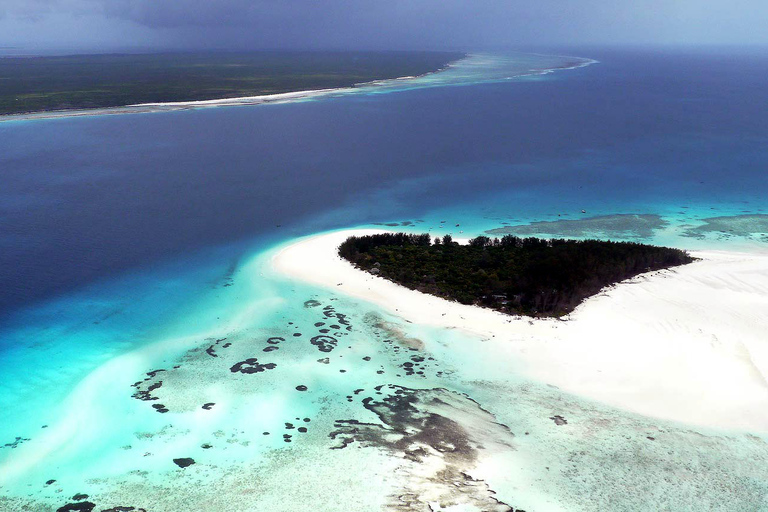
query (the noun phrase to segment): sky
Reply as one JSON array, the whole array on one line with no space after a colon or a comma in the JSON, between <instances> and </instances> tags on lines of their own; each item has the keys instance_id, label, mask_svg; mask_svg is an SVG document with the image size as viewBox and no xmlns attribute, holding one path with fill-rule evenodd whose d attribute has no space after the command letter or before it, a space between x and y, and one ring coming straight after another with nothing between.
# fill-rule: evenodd
<instances>
[{"instance_id":1,"label":"sky","mask_svg":"<svg viewBox=\"0 0 768 512\"><path fill-rule=\"evenodd\" d=\"M327 0L0 0L0 46L32 50L65 48L92 51L120 49L185 48L282 49L436 49L460 50L547 45L768 45L768 0Z\"/></svg>"}]
</instances>

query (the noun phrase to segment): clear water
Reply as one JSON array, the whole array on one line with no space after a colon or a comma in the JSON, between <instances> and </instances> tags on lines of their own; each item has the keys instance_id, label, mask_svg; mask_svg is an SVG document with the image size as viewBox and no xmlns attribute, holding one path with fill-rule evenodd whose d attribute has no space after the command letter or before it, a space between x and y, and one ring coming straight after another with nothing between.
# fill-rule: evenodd
<instances>
[{"instance_id":1,"label":"clear water","mask_svg":"<svg viewBox=\"0 0 768 512\"><path fill-rule=\"evenodd\" d=\"M482 475L503 502L535 510L623 510L652 502L655 509L685 510L693 503L710 510L761 509L766 493L764 438L740 433L705 433L625 414L502 373L462 335L403 324L370 306L270 275L268 259L273 248L304 234L359 225L399 224L401 229L468 236L510 226L543 235L596 236L651 241L689 248L766 249L768 98L768 55L615 52L591 50L583 54L600 63L546 74L543 70L575 66L575 59L525 55L479 56L439 74L410 81L389 82L290 103L123 115L0 122L0 411L0 470L1 510L54 510L77 492L88 492L102 506L140 506L153 510L177 510L193 502L212 510L297 510L332 493L327 509L377 510L403 481L436 481L399 465L384 441L329 452L338 419L378 420L361 399L377 396L377 385L397 385L412 389L448 389L466 394L495 416L493 421L460 396L451 407L484 443L504 443L507 434L489 425L504 422L515 435L498 449L499 474ZM337 346L327 354L311 343L328 304L347 315L353 330L340 326ZM425 375L404 372L413 351L382 340L411 337L424 343ZM130 387L162 367L155 402L130 397L158 379ZM250 375L229 370L251 356L277 367ZM582 420L577 430L552 429L549 416L564 411ZM171 459L192 456L198 464L179 471ZM360 494L374 480L392 492ZM665 431L668 443L648 444L648 434ZM276 351L262 352L273 336L283 337ZM689 465L671 470L669 451ZM170 410L159 414L151 405L161 403ZM233 494L250 496L233 506ZM307 433L296 431L309 418ZM477 488L468 494L486 500Z\"/></svg>"}]
</instances>

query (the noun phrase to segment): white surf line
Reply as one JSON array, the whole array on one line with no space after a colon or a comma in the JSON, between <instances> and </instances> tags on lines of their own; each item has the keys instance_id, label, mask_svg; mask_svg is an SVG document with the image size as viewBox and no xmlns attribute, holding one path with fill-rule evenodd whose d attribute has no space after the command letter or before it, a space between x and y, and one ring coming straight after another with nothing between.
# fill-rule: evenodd
<instances>
[{"instance_id":1,"label":"white surf line","mask_svg":"<svg viewBox=\"0 0 768 512\"><path fill-rule=\"evenodd\" d=\"M358 83L348 87L306 90L272 94L205 100L143 103L112 107L71 110L57 110L16 114L0 115L0 122L92 116L168 112L192 109L234 106L246 106L285 102L358 92L362 89L384 86L394 83L405 83L438 74L481 55L468 53L465 57L449 63L437 70L414 76L406 76ZM534 70L510 78L515 78L536 75L543 75L560 71L575 69L599 62L582 58L584 62L567 67ZM428 85L434 87L453 84Z\"/></svg>"},{"instance_id":2,"label":"white surf line","mask_svg":"<svg viewBox=\"0 0 768 512\"><path fill-rule=\"evenodd\" d=\"M337 246L349 236L381 232L372 230L348 230L304 238L281 249L272 258L273 268L283 275L369 301L411 322L468 330L486 339L475 350L494 352L487 357L497 367L488 369L493 373L515 372L533 380L557 386L563 390L642 415L708 427L768 432L768 255L709 251L693 254L702 260L679 268L645 274L611 287L584 302L565 320L511 317L485 308L464 305L417 292L356 269L337 255Z\"/></svg>"},{"instance_id":3,"label":"white surf line","mask_svg":"<svg viewBox=\"0 0 768 512\"><path fill-rule=\"evenodd\" d=\"M407 76L369 81L357 83L349 87L304 90L273 94L204 100L169 102L157 102L133 104L121 106L86 109L45 111L20 114L0 115L0 122L18 120L48 119L100 115L110 115L165 112L195 108L256 105L312 98L335 94L351 93L362 87L370 87L387 84L394 81L407 81L422 78L443 72L464 60L470 59L472 55L468 54L462 58L455 60L436 70L414 76Z\"/></svg>"}]
</instances>

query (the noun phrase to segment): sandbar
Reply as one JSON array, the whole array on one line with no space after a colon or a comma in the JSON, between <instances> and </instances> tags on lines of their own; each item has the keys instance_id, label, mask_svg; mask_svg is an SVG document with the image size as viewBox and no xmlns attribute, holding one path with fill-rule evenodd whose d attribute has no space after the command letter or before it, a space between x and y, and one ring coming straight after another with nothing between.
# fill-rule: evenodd
<instances>
[{"instance_id":1,"label":"sandbar","mask_svg":"<svg viewBox=\"0 0 768 512\"><path fill-rule=\"evenodd\" d=\"M272 258L272 267L280 274L374 303L409 322L464 330L476 335L479 350L487 351L495 367L488 372L509 371L582 397L646 416L711 428L768 432L768 254L709 251L691 253L701 260L682 267L645 274L606 289L585 301L565 319L535 319L511 316L483 308L464 305L414 291L355 268L337 255L337 246L351 235L363 235L383 231L366 229L337 231L303 238L281 248Z\"/></svg>"}]
</instances>

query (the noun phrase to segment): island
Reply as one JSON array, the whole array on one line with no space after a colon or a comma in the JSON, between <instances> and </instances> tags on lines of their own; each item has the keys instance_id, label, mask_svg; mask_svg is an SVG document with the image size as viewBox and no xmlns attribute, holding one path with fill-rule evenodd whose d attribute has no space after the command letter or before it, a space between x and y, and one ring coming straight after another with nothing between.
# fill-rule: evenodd
<instances>
[{"instance_id":1,"label":"island","mask_svg":"<svg viewBox=\"0 0 768 512\"><path fill-rule=\"evenodd\" d=\"M270 95L301 91L350 87L367 82L428 74L442 69L466 54L455 52L268 51L250 52L210 52L136 54L119 54L0 58L0 115L117 107L149 103L167 103L226 99Z\"/></svg>"},{"instance_id":2,"label":"island","mask_svg":"<svg viewBox=\"0 0 768 512\"><path fill-rule=\"evenodd\" d=\"M533 237L523 238L512 235L492 239L481 235L461 245L449 235L433 240L429 234L380 233L361 236L351 236L339 246L338 254L358 268L411 289L469 305L480 305L510 314L547 317L560 317L571 312L584 300L606 287L646 272L670 268L695 261L686 251L637 243L593 240L542 239Z\"/></svg>"}]
</instances>

